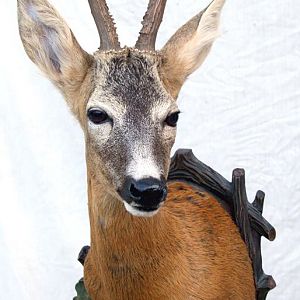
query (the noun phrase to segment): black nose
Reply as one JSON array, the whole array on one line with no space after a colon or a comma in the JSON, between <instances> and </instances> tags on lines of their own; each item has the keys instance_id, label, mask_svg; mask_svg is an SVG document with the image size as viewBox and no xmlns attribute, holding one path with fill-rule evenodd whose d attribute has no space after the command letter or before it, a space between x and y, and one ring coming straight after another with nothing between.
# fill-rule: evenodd
<instances>
[{"instance_id":1,"label":"black nose","mask_svg":"<svg viewBox=\"0 0 300 300\"><path fill-rule=\"evenodd\" d=\"M157 208L160 203L165 200L167 193L167 188L165 182L152 178L149 178L136 181L132 179L129 184L129 194L132 201L146 209Z\"/></svg>"}]
</instances>

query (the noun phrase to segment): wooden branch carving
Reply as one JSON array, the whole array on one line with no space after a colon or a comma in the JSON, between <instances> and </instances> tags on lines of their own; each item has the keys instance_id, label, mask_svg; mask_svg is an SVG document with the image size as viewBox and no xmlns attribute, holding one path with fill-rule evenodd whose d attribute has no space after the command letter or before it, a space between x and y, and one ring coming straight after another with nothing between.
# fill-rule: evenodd
<instances>
[{"instance_id":1,"label":"wooden branch carving","mask_svg":"<svg viewBox=\"0 0 300 300\"><path fill-rule=\"evenodd\" d=\"M245 180L245 173L243 169L235 169L232 176L233 194L233 203L235 222L239 228L241 235L245 242L249 250L249 254L251 259L253 258L252 255L254 251L251 228L248 213L248 208L247 204L248 202L246 193Z\"/></svg>"},{"instance_id":2,"label":"wooden branch carving","mask_svg":"<svg viewBox=\"0 0 300 300\"><path fill-rule=\"evenodd\" d=\"M84 263L88 253L90 249L90 246L84 246L79 253L78 257L78 261L84 266Z\"/></svg>"}]
</instances>

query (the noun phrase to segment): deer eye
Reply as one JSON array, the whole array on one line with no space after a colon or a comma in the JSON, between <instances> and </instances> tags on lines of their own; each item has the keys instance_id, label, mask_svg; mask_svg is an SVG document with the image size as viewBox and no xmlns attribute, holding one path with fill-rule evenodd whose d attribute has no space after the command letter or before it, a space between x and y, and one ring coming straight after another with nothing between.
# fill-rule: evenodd
<instances>
[{"instance_id":1,"label":"deer eye","mask_svg":"<svg viewBox=\"0 0 300 300\"><path fill-rule=\"evenodd\" d=\"M94 123L95 124L101 124L109 120L109 117L106 112L103 111L99 109L95 108L92 108L88 110L87 115L90 121Z\"/></svg>"},{"instance_id":2,"label":"deer eye","mask_svg":"<svg viewBox=\"0 0 300 300\"><path fill-rule=\"evenodd\" d=\"M165 122L168 126L172 127L176 127L179 117L179 113L181 112L176 112L171 114L166 118Z\"/></svg>"}]
</instances>

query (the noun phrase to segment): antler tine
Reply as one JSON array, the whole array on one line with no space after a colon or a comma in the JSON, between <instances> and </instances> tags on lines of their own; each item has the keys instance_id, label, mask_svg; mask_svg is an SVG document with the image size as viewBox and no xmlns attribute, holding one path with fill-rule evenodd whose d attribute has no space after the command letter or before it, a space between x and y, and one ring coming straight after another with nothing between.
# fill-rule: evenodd
<instances>
[{"instance_id":1,"label":"antler tine","mask_svg":"<svg viewBox=\"0 0 300 300\"><path fill-rule=\"evenodd\" d=\"M120 49L120 45L113 18L112 17L109 12L109 10L105 0L88 0L91 10L93 16L97 27L100 38L100 50Z\"/></svg>"},{"instance_id":2,"label":"antler tine","mask_svg":"<svg viewBox=\"0 0 300 300\"><path fill-rule=\"evenodd\" d=\"M137 49L144 50L155 50L155 43L158 30L162 20L167 0L150 0L148 6L147 10L143 19L142 24L143 26L140 32L140 34L135 46Z\"/></svg>"}]
</instances>

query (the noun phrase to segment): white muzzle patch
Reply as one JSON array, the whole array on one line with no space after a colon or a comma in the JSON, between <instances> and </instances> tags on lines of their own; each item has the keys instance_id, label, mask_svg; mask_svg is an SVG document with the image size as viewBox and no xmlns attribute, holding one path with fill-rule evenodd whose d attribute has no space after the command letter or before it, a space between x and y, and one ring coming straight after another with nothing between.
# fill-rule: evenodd
<instances>
[{"instance_id":1,"label":"white muzzle patch","mask_svg":"<svg viewBox=\"0 0 300 300\"><path fill-rule=\"evenodd\" d=\"M147 157L137 157L132 160L127 169L127 174L137 181L146 178L150 178L148 177L154 178L160 180L160 175L161 177L160 171L156 163L153 158L151 156Z\"/></svg>"}]
</instances>

